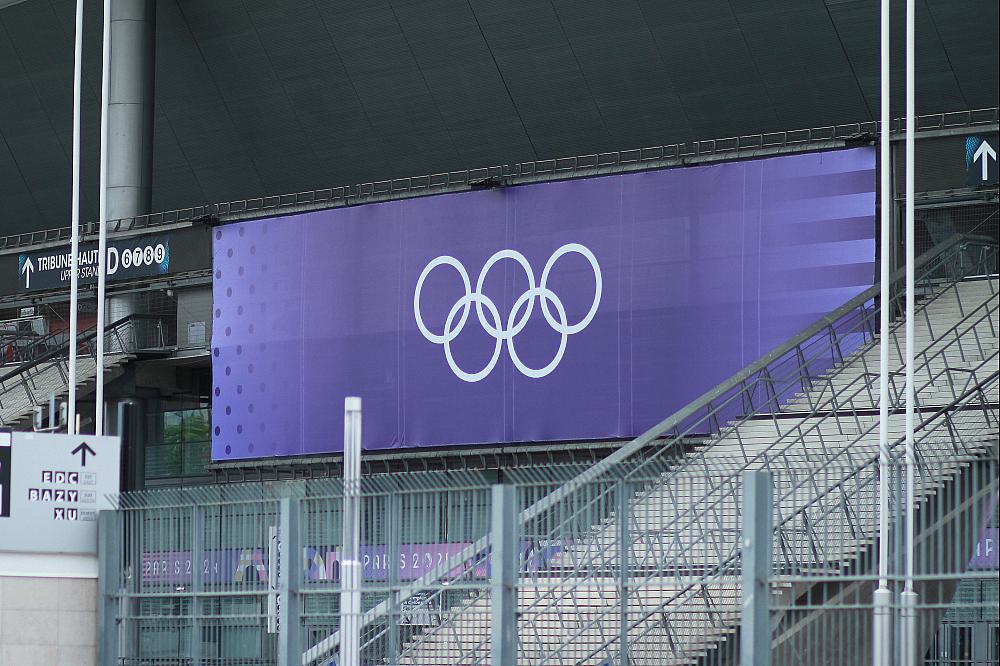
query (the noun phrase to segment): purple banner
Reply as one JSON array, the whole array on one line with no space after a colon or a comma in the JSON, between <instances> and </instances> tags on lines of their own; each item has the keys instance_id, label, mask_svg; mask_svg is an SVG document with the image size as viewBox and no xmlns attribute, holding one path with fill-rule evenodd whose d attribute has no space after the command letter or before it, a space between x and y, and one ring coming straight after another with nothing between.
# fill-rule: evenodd
<instances>
[{"instance_id":1,"label":"purple banner","mask_svg":"<svg viewBox=\"0 0 1000 666\"><path fill-rule=\"evenodd\" d=\"M219 460L341 451L344 396L359 395L363 400L365 449L629 437L637 435L872 284L874 265L874 150L854 149L418 198L227 225L214 231L213 458Z\"/></svg>"},{"instance_id":2,"label":"purple banner","mask_svg":"<svg viewBox=\"0 0 1000 666\"><path fill-rule=\"evenodd\" d=\"M993 527L984 529L981 537L977 544L975 552L968 565L969 570L995 570L1000 569L1000 550L998 550L998 544L1000 544L1000 529Z\"/></svg>"},{"instance_id":3,"label":"purple banner","mask_svg":"<svg viewBox=\"0 0 1000 666\"><path fill-rule=\"evenodd\" d=\"M268 551L262 548L212 550L204 552L199 561L193 561L191 551L163 551L142 553L142 582L160 584L190 584L193 580L194 567L200 568L202 582L211 584L232 583L263 584L268 582L269 572ZM439 543L435 544L402 544L396 564L400 581L414 580L433 570L460 553L471 544L467 543ZM303 578L307 581L340 581L340 552L334 547L310 547L303 548ZM520 544L520 558L528 571L543 571L565 547L561 541L541 544L525 541ZM367 581L387 581L390 564L385 545L361 545L362 578ZM490 575L489 555L485 560L471 568L471 577L486 578ZM462 571L462 567L457 567L453 572L455 576Z\"/></svg>"}]
</instances>

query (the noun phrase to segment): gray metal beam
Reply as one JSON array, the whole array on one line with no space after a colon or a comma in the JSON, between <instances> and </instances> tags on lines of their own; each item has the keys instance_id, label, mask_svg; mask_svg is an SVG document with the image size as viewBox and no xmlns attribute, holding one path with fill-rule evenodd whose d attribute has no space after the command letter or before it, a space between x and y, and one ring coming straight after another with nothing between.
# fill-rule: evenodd
<instances>
[{"instance_id":1,"label":"gray metal beam","mask_svg":"<svg viewBox=\"0 0 1000 666\"><path fill-rule=\"evenodd\" d=\"M286 498L280 500L279 510L280 532L278 578L279 582L278 639L277 662L278 666L300 666L302 652L299 588L302 574L302 552L300 526L300 515L301 507L299 498Z\"/></svg>"},{"instance_id":2,"label":"gray metal beam","mask_svg":"<svg viewBox=\"0 0 1000 666\"><path fill-rule=\"evenodd\" d=\"M491 612L492 660L492 666L515 666L517 659L516 581L518 570L517 550L518 528L515 487L508 485L493 485L492 490Z\"/></svg>"},{"instance_id":3,"label":"gray metal beam","mask_svg":"<svg viewBox=\"0 0 1000 666\"><path fill-rule=\"evenodd\" d=\"M771 565L772 535L772 483L770 471L762 470L752 470L743 472L742 551L742 612L740 637L741 663L757 666L771 666L771 628L769 614L769 581Z\"/></svg>"}]
</instances>

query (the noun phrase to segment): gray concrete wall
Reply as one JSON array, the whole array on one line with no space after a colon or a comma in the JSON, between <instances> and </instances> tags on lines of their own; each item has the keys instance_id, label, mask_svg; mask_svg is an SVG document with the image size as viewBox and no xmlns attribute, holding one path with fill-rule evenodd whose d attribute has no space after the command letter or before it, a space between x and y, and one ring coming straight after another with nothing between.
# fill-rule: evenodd
<instances>
[{"instance_id":1,"label":"gray concrete wall","mask_svg":"<svg viewBox=\"0 0 1000 666\"><path fill-rule=\"evenodd\" d=\"M97 579L18 577L0 577L0 666L96 666L96 617Z\"/></svg>"},{"instance_id":2,"label":"gray concrete wall","mask_svg":"<svg viewBox=\"0 0 1000 666\"><path fill-rule=\"evenodd\" d=\"M177 290L177 344L181 347L210 346L212 321L212 287L202 287L199 288ZM200 343L190 335L201 331L203 337ZM194 323L194 328L190 327Z\"/></svg>"}]
</instances>

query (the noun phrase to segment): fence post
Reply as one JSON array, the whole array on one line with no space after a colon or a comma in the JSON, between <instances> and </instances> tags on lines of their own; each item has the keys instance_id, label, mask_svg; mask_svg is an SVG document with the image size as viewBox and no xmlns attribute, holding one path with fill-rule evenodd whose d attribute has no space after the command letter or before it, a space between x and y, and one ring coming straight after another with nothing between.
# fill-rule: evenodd
<instances>
[{"instance_id":1,"label":"fence post","mask_svg":"<svg viewBox=\"0 0 1000 666\"><path fill-rule=\"evenodd\" d=\"M201 562L203 550L204 511L199 505L193 505L191 520L191 545L190 549L192 568L191 623L190 652L192 666L199 666L202 658L201 622L201 614L203 610L201 600L201 594L203 587Z\"/></svg>"},{"instance_id":2,"label":"fence post","mask_svg":"<svg viewBox=\"0 0 1000 666\"><path fill-rule=\"evenodd\" d=\"M742 549L742 590L741 663L757 666L771 666L771 631L769 613L769 580L772 557L772 508L771 504L772 484L770 472L765 470L747 470L743 474Z\"/></svg>"},{"instance_id":3,"label":"fence post","mask_svg":"<svg viewBox=\"0 0 1000 666\"><path fill-rule=\"evenodd\" d=\"M344 479L343 514L343 555L341 563L340 628L341 637L339 666L360 666L361 564L359 560L360 515L361 406L361 398L348 396L345 400L343 474Z\"/></svg>"},{"instance_id":4,"label":"fence post","mask_svg":"<svg viewBox=\"0 0 1000 666\"><path fill-rule=\"evenodd\" d=\"M497 484L492 486L491 614L492 658L490 663L494 666L515 666L517 657L516 591L515 587L518 570L517 547L516 493L513 486Z\"/></svg>"},{"instance_id":5,"label":"fence post","mask_svg":"<svg viewBox=\"0 0 1000 666\"><path fill-rule=\"evenodd\" d=\"M300 666L303 652L301 640L299 588L302 576L302 550L299 523L301 504L298 498L283 497L280 501L279 509L278 580L279 599L278 616L278 666Z\"/></svg>"},{"instance_id":6,"label":"fence post","mask_svg":"<svg viewBox=\"0 0 1000 666\"><path fill-rule=\"evenodd\" d=\"M112 510L101 510L98 514L98 549L99 563L97 620L99 629L97 663L101 666L105 666L118 663L118 626L116 593L119 586L119 551L120 545L117 540L118 514Z\"/></svg>"},{"instance_id":7,"label":"fence post","mask_svg":"<svg viewBox=\"0 0 1000 666\"><path fill-rule=\"evenodd\" d=\"M620 602L619 617L619 666L628 666L629 662L628 629L629 587L629 564L630 546L628 524L629 515L628 486L625 479L619 479L617 486L617 499L618 532L617 537L619 549L619 560L620 564L619 575Z\"/></svg>"},{"instance_id":8,"label":"fence post","mask_svg":"<svg viewBox=\"0 0 1000 666\"><path fill-rule=\"evenodd\" d=\"M387 628L388 633L387 652L388 664L395 666L398 662L400 651L400 642L399 625L400 615L398 599L395 593L400 583L399 566L403 525L402 506L402 495L397 491L392 491L387 498L388 503L386 528L387 532L387 560L388 580L390 589Z\"/></svg>"}]
</instances>

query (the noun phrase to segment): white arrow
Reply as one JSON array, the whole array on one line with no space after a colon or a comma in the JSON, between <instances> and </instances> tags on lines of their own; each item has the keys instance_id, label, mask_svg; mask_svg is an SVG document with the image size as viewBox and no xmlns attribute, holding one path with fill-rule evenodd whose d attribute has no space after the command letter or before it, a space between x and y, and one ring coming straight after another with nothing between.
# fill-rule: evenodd
<instances>
[{"instance_id":1,"label":"white arrow","mask_svg":"<svg viewBox=\"0 0 1000 666\"><path fill-rule=\"evenodd\" d=\"M982 159L981 172L983 181L988 181L988 161L991 157L995 162L998 156L991 145L985 140L984 140L974 155L973 163L974 163Z\"/></svg>"},{"instance_id":2,"label":"white arrow","mask_svg":"<svg viewBox=\"0 0 1000 666\"><path fill-rule=\"evenodd\" d=\"M25 261L20 272L25 275L25 289L30 288L30 277L31 273L34 269L33 265L30 258L29 256Z\"/></svg>"}]
</instances>

